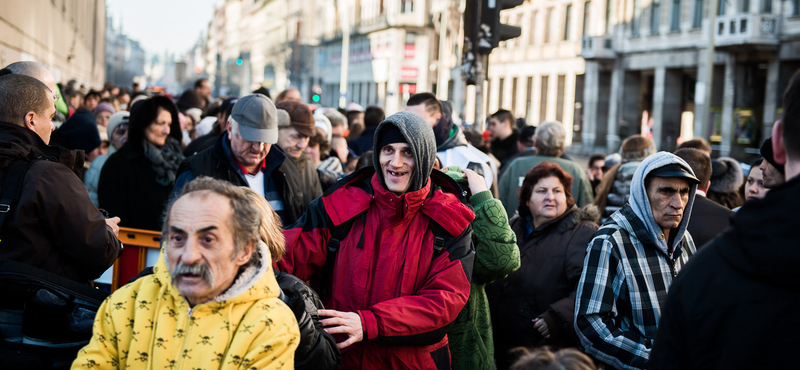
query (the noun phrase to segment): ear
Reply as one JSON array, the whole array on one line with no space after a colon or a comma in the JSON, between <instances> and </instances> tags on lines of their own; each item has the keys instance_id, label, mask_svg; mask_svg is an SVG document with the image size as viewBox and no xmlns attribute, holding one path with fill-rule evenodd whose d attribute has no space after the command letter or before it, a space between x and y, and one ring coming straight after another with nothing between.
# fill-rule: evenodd
<instances>
[{"instance_id":1,"label":"ear","mask_svg":"<svg viewBox=\"0 0 800 370\"><path fill-rule=\"evenodd\" d=\"M257 242L250 242L238 255L235 260L237 266L241 266L249 262L255 249L257 245Z\"/></svg>"},{"instance_id":2,"label":"ear","mask_svg":"<svg viewBox=\"0 0 800 370\"><path fill-rule=\"evenodd\" d=\"M233 134L232 131L232 125L230 122L230 120L226 120L225 124L227 133L228 133L229 139L231 138Z\"/></svg>"},{"instance_id":3,"label":"ear","mask_svg":"<svg viewBox=\"0 0 800 370\"><path fill-rule=\"evenodd\" d=\"M437 122L441 119L442 115L442 113L437 113L433 116Z\"/></svg>"},{"instance_id":4,"label":"ear","mask_svg":"<svg viewBox=\"0 0 800 370\"><path fill-rule=\"evenodd\" d=\"M709 192L707 191L709 190L711 185L711 181L709 180L706 187L704 188L700 188L698 185L698 189L699 188L705 192Z\"/></svg>"},{"instance_id":5,"label":"ear","mask_svg":"<svg viewBox=\"0 0 800 370\"><path fill-rule=\"evenodd\" d=\"M772 130L772 137L773 155L775 162L781 165L786 165L786 149L784 143L783 136L783 132L782 121L778 119L775 123Z\"/></svg>"},{"instance_id":6,"label":"ear","mask_svg":"<svg viewBox=\"0 0 800 370\"><path fill-rule=\"evenodd\" d=\"M25 114L24 118L25 126L26 127L32 131L36 132L35 121L37 116L35 112L31 111L30 111Z\"/></svg>"}]
</instances>

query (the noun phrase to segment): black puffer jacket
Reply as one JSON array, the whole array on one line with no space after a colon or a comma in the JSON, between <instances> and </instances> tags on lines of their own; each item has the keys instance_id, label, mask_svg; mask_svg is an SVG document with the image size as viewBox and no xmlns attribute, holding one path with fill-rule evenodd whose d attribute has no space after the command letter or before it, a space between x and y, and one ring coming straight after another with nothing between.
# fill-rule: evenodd
<instances>
[{"instance_id":1,"label":"black puffer jacket","mask_svg":"<svg viewBox=\"0 0 800 370\"><path fill-rule=\"evenodd\" d=\"M293 312L297 320L301 335L301 340L295 352L295 369L321 370L338 369L341 363L341 355L332 336L323 330L316 310L325 309L317 293L300 279L290 274L274 270L277 281L286 298L281 297Z\"/></svg>"},{"instance_id":2,"label":"black puffer jacket","mask_svg":"<svg viewBox=\"0 0 800 370\"><path fill-rule=\"evenodd\" d=\"M587 246L598 226L599 212L595 206L589 205L581 209L573 205L564 214L528 233L526 232L528 221L517 214L509 223L516 236L520 251L521 268L504 279L498 280L486 287L490 305L496 357L498 369L507 369L515 359L509 353L510 349L520 346L532 347L546 344L558 347L575 346L573 323L576 287L582 271ZM548 326L552 337L546 341L534 327L531 319L543 318Z\"/></svg>"}]
</instances>

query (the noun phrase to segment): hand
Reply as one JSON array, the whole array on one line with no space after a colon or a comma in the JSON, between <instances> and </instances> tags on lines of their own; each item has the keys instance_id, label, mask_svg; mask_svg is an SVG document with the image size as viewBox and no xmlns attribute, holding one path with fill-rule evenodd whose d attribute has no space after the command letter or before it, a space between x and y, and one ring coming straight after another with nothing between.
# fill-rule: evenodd
<instances>
[{"instance_id":1,"label":"hand","mask_svg":"<svg viewBox=\"0 0 800 370\"><path fill-rule=\"evenodd\" d=\"M540 318L536 318L531 321L534 322L534 328L538 330L539 332L544 338L549 339L550 337L549 329L544 319Z\"/></svg>"},{"instance_id":2,"label":"hand","mask_svg":"<svg viewBox=\"0 0 800 370\"><path fill-rule=\"evenodd\" d=\"M472 170L464 168L460 170L465 174L464 177L468 180L468 184L471 194L474 195L479 193L488 190L486 184L485 179Z\"/></svg>"},{"instance_id":3,"label":"hand","mask_svg":"<svg viewBox=\"0 0 800 370\"><path fill-rule=\"evenodd\" d=\"M363 340L363 331L360 317L357 313L351 312L342 312L334 310L318 310L318 315L330 318L320 320L326 332L330 334L347 334L348 338L343 342L337 343L337 347L341 350L351 345Z\"/></svg>"},{"instance_id":4,"label":"hand","mask_svg":"<svg viewBox=\"0 0 800 370\"><path fill-rule=\"evenodd\" d=\"M111 228L117 238L119 237L119 227L118 225L121 220L119 217L115 217L111 218L105 219L106 224Z\"/></svg>"}]
</instances>

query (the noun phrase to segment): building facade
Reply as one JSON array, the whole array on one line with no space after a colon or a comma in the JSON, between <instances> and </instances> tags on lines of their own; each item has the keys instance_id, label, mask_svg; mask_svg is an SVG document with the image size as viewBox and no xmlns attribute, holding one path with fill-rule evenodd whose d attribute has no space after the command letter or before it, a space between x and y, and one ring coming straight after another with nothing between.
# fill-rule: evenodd
<instances>
[{"instance_id":1,"label":"building facade","mask_svg":"<svg viewBox=\"0 0 800 370\"><path fill-rule=\"evenodd\" d=\"M583 37L581 56L586 59L584 98L584 128L581 138L587 151L601 146L610 151L617 151L621 139L631 134L641 133L654 138L660 150L673 150L681 141L694 137L709 138L716 154L746 160L757 153L762 142L769 137L773 123L780 118L781 96L791 75L800 68L800 2L763 0L666 0L601 1L590 1L592 14L602 14Z\"/></svg>"},{"instance_id":2,"label":"building facade","mask_svg":"<svg viewBox=\"0 0 800 370\"><path fill-rule=\"evenodd\" d=\"M88 86L98 88L102 87L105 76L105 0L6 0L0 9L0 65L4 66L17 61L36 61L47 67L54 75L57 82L65 83L73 79Z\"/></svg>"},{"instance_id":3,"label":"building facade","mask_svg":"<svg viewBox=\"0 0 800 370\"><path fill-rule=\"evenodd\" d=\"M131 87L134 79L145 75L145 62L146 58L144 49L140 45L138 41L129 39L123 31L121 23L118 27L110 16L106 19L105 60L106 72L105 81L111 82L118 86Z\"/></svg>"}]
</instances>

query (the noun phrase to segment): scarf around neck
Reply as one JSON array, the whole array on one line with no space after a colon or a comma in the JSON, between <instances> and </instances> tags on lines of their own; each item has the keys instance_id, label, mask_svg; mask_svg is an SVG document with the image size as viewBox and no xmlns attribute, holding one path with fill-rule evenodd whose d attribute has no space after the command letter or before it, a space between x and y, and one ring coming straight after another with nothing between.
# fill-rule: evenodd
<instances>
[{"instance_id":1,"label":"scarf around neck","mask_svg":"<svg viewBox=\"0 0 800 370\"><path fill-rule=\"evenodd\" d=\"M180 143L175 139L168 136L165 143L162 147L158 148L151 143L145 140L144 145L144 155L152 163L152 168L156 174L156 180L160 185L167 186L175 182L177 170L180 164L184 159Z\"/></svg>"}]
</instances>

